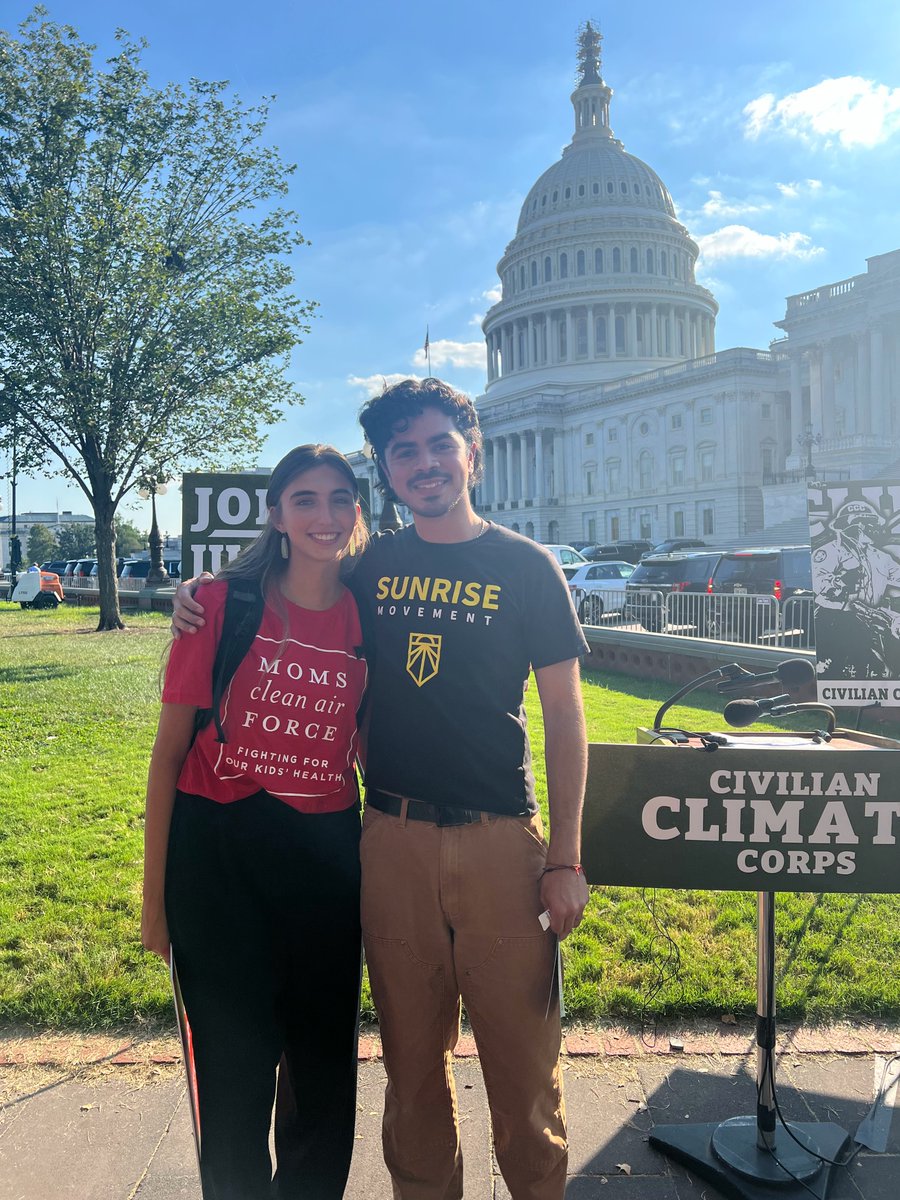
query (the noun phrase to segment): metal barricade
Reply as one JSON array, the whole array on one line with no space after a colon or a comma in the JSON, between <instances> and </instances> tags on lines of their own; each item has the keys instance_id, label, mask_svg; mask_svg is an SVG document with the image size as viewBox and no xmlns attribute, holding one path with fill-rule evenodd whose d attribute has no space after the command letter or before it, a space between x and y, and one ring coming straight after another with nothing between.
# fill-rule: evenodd
<instances>
[{"instance_id":1,"label":"metal barricade","mask_svg":"<svg viewBox=\"0 0 900 1200\"><path fill-rule=\"evenodd\" d=\"M809 595L789 597L782 606L779 645L789 646L800 649L815 649L814 616L814 597Z\"/></svg>"},{"instance_id":2,"label":"metal barricade","mask_svg":"<svg viewBox=\"0 0 900 1200\"><path fill-rule=\"evenodd\" d=\"M815 647L813 616L815 598L810 595L791 597L782 604L773 595L691 592L665 592L650 587L626 591L577 592L574 599L579 618L584 625L606 624L621 614L625 622L637 632L642 631L720 641L732 644L744 644L809 650Z\"/></svg>"},{"instance_id":3,"label":"metal barricade","mask_svg":"<svg viewBox=\"0 0 900 1200\"><path fill-rule=\"evenodd\" d=\"M702 636L725 642L752 644L776 645L780 636L779 609L778 601L771 595L717 593L710 595L706 619L706 628Z\"/></svg>"},{"instance_id":4,"label":"metal barricade","mask_svg":"<svg viewBox=\"0 0 900 1200\"><path fill-rule=\"evenodd\" d=\"M703 638L707 636L708 613L710 597L706 592L672 592L666 597L665 610L666 617L664 628L668 633Z\"/></svg>"},{"instance_id":5,"label":"metal barricade","mask_svg":"<svg viewBox=\"0 0 900 1200\"><path fill-rule=\"evenodd\" d=\"M666 596L662 591L651 588L641 588L637 590L632 590L626 593L625 617L627 621L638 624L649 632L664 632L667 619L665 607Z\"/></svg>"},{"instance_id":6,"label":"metal barricade","mask_svg":"<svg viewBox=\"0 0 900 1200\"><path fill-rule=\"evenodd\" d=\"M626 594L624 587L591 591L584 589L575 594L574 600L579 619L583 625L596 625L608 618L621 619L625 608Z\"/></svg>"}]
</instances>

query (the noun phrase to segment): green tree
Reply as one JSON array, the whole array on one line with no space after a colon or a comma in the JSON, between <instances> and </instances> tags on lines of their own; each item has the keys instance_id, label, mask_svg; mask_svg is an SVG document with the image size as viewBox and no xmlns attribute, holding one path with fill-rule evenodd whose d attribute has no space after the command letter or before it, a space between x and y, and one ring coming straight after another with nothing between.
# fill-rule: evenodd
<instances>
[{"instance_id":1,"label":"green tree","mask_svg":"<svg viewBox=\"0 0 900 1200\"><path fill-rule=\"evenodd\" d=\"M121 627L114 566L114 518L118 505L145 469L173 473L189 465L210 468L252 460L262 440L258 430L281 418L283 404L300 401L283 377L288 355L305 334L314 305L295 296L288 254L304 243L293 213L277 207L292 169L263 141L268 103L250 107L226 93L226 84L192 80L187 89L171 84L156 90L141 65L142 46L120 31L118 53L101 67L74 30L45 19L45 10L36 8L15 37L0 33L0 434L13 428L80 485L94 510L101 610L98 629Z\"/></svg>"},{"instance_id":2,"label":"green tree","mask_svg":"<svg viewBox=\"0 0 900 1200\"><path fill-rule=\"evenodd\" d=\"M116 536L116 548L119 555L126 557L138 551L143 551L147 549L148 543L147 533L140 532L134 524L118 517L115 522Z\"/></svg>"},{"instance_id":3,"label":"green tree","mask_svg":"<svg viewBox=\"0 0 900 1200\"><path fill-rule=\"evenodd\" d=\"M30 528L27 543L27 556L30 563L40 564L44 561L54 558L58 549L57 539L46 525L39 523L34 523Z\"/></svg>"},{"instance_id":4,"label":"green tree","mask_svg":"<svg viewBox=\"0 0 900 1200\"><path fill-rule=\"evenodd\" d=\"M75 559L89 557L94 554L95 532L94 526L87 523L79 523L73 522L60 525L56 531L59 555L60 559Z\"/></svg>"}]
</instances>

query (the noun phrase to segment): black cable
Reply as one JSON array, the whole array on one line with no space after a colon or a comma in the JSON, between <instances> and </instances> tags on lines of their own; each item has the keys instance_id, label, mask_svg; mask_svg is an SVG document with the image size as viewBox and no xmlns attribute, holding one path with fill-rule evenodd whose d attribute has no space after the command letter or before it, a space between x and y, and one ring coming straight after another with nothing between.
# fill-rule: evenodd
<instances>
[{"instance_id":1,"label":"black cable","mask_svg":"<svg viewBox=\"0 0 900 1200\"><path fill-rule=\"evenodd\" d=\"M659 919L656 907L657 889L640 888L641 899L651 918L655 931L651 936L648 948L648 955L655 964L656 970L655 977L649 985L642 990L642 1000L639 1016L641 1042L648 1042L645 1034L648 1027L652 1030L652 1038L656 1038L658 1030L656 1017L649 1019L648 1006L659 995L670 980L676 980L679 985L679 993L675 1002L677 1007L684 998L684 984L681 969L680 946ZM661 939L666 943L667 953L655 956L656 939Z\"/></svg>"},{"instance_id":2,"label":"black cable","mask_svg":"<svg viewBox=\"0 0 900 1200\"><path fill-rule=\"evenodd\" d=\"M826 1165L840 1168L849 1167L861 1151L863 1143L858 1143L849 1155L844 1159L832 1159L809 1147L794 1134L782 1112L778 1099L773 1067L774 1053L772 1047L767 1047L764 1060L763 1077L757 1084L757 1105L760 1101L763 1083L767 1075L771 1086L773 1104L780 1123L786 1134L811 1157ZM788 1168L777 1156L773 1148L766 1148L778 1166L797 1182L818 1197L819 1193L813 1191ZM883 1075L883 1080L887 1070L887 1063Z\"/></svg>"}]
</instances>

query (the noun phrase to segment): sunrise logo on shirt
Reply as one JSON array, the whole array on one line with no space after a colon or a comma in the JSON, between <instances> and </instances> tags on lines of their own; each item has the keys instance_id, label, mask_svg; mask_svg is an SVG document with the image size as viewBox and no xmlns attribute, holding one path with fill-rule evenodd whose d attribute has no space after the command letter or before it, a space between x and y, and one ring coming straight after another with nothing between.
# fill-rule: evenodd
<instances>
[{"instance_id":1,"label":"sunrise logo on shirt","mask_svg":"<svg viewBox=\"0 0 900 1200\"><path fill-rule=\"evenodd\" d=\"M409 637L406 670L419 687L435 677L438 673L441 654L442 634L410 633Z\"/></svg>"}]
</instances>

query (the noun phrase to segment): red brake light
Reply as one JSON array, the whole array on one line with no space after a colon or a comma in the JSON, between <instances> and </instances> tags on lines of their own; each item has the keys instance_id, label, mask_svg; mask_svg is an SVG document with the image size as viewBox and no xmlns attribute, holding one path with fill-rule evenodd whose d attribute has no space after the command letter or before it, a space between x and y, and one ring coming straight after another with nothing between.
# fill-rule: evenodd
<instances>
[{"instance_id":1,"label":"red brake light","mask_svg":"<svg viewBox=\"0 0 900 1200\"><path fill-rule=\"evenodd\" d=\"M773 590L775 599L780 601L782 597L782 584L780 580L775 580Z\"/></svg>"},{"instance_id":2,"label":"red brake light","mask_svg":"<svg viewBox=\"0 0 900 1200\"><path fill-rule=\"evenodd\" d=\"M712 595L713 589L713 580L711 576L708 581L707 588L707 593Z\"/></svg>"}]
</instances>

